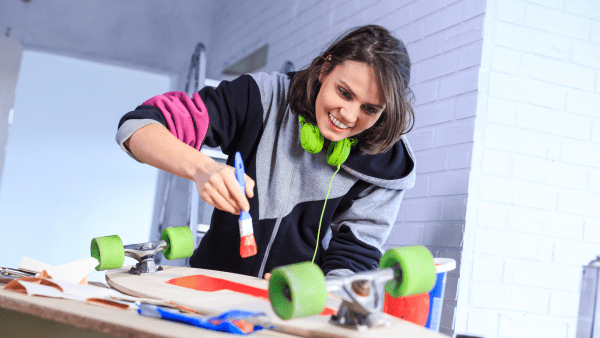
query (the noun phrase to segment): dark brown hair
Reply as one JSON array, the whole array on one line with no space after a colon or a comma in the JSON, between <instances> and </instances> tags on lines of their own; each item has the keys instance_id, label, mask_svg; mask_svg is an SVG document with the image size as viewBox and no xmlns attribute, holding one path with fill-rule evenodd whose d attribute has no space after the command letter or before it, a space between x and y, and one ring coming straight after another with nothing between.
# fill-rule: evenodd
<instances>
[{"instance_id":1,"label":"dark brown hair","mask_svg":"<svg viewBox=\"0 0 600 338\"><path fill-rule=\"evenodd\" d=\"M315 103L321 84L319 80L320 75L327 76L337 66L348 60L366 63L371 66L379 80L380 88L386 103L386 107L379 119L372 127L355 136L359 140L358 146L362 154L374 154L383 152L391 148L400 138L404 134L408 133L414 125L414 114L412 106L413 94L409 87L411 64L407 50L402 41L393 36L387 29L376 25L368 25L349 30L338 38L320 55L314 59L310 65L296 74L290 89L290 107L293 112L302 116L311 123L316 124Z\"/></svg>"}]
</instances>

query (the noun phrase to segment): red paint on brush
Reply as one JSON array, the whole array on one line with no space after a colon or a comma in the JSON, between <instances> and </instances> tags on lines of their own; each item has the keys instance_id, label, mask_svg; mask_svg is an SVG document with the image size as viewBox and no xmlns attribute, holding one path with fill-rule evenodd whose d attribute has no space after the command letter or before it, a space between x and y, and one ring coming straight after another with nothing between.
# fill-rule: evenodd
<instances>
[{"instance_id":1,"label":"red paint on brush","mask_svg":"<svg viewBox=\"0 0 600 338\"><path fill-rule=\"evenodd\" d=\"M258 288L235 282L229 281L224 279L198 274L200 275L195 275L177 278L166 281L166 283L191 289L206 292L212 292L224 290L229 290L235 292L240 293L269 301L268 291L264 289ZM330 308L326 308L319 314L322 316L330 316L338 312Z\"/></svg>"},{"instance_id":2,"label":"red paint on brush","mask_svg":"<svg viewBox=\"0 0 600 338\"><path fill-rule=\"evenodd\" d=\"M244 236L241 238L240 249L240 254L242 258L245 258L256 255L257 251L257 248L253 232L252 234Z\"/></svg>"}]
</instances>

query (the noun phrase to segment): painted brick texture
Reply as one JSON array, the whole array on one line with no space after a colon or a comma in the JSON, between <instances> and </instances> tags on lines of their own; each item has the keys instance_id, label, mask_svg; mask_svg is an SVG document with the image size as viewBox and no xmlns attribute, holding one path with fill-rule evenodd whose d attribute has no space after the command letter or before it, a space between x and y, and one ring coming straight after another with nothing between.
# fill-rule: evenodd
<instances>
[{"instance_id":1,"label":"painted brick texture","mask_svg":"<svg viewBox=\"0 0 600 338\"><path fill-rule=\"evenodd\" d=\"M211 40L222 42L209 51L209 77L219 78L223 69L265 44L269 45L267 71L280 70L285 60L292 60L297 69L306 65L335 37L348 28L369 23L378 23L392 30L406 43L413 63L411 86L415 95L416 126L408 136L418 159L416 187L407 192L386 248L402 245L425 244L438 256L451 257L460 262L459 268L449 274L441 331L479 334L489 337L574 337L581 268L600 251L600 161L600 119L600 10L598 2L591 0L510 0L286 1L233 1L217 2Z\"/></svg>"},{"instance_id":2,"label":"painted brick texture","mask_svg":"<svg viewBox=\"0 0 600 338\"><path fill-rule=\"evenodd\" d=\"M456 318L456 331L488 337L575 337L582 265L586 265L600 253L600 147L597 128L600 121L600 95L598 88L600 73L600 3L593 0L487 0L481 63L479 71L478 97L471 168Z\"/></svg>"},{"instance_id":3,"label":"painted brick texture","mask_svg":"<svg viewBox=\"0 0 600 338\"><path fill-rule=\"evenodd\" d=\"M337 36L346 29L365 24L379 24L391 30L406 43L412 62L411 86L416 98L415 103L416 127L407 135L417 157L417 182L414 189L407 191L395 226L384 248L389 248L402 245L426 244L435 255L454 258L460 263L465 220L475 118L477 106L478 73L482 51L482 34L485 0L452 0L316 1L253 1L233 0L216 3L216 8L212 41L222 41L209 51L208 77L219 78L222 70L265 44L269 44L267 71L280 71L285 60L291 60L297 69L307 65ZM459 273L458 269L449 274L441 331L449 335L453 333Z\"/></svg>"}]
</instances>

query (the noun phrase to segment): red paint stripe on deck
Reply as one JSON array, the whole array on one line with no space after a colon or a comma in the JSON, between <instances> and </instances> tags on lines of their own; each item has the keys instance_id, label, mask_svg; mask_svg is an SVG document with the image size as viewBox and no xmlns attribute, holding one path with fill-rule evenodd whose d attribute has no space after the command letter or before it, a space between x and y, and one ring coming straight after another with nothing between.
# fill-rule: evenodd
<instances>
[{"instance_id":1,"label":"red paint stripe on deck","mask_svg":"<svg viewBox=\"0 0 600 338\"><path fill-rule=\"evenodd\" d=\"M228 290L248 295L269 301L268 291L266 290L222 279L199 274L200 275L195 275L177 278L166 281L166 283L205 292L213 292L223 290ZM329 316L338 312L330 308L326 308L319 314L323 316Z\"/></svg>"}]
</instances>

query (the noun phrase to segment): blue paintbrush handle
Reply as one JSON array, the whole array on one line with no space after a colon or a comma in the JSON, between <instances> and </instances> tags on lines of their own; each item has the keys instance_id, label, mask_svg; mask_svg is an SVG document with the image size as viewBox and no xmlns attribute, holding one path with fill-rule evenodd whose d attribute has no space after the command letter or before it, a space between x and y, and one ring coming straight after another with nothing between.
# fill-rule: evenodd
<instances>
[{"instance_id":1,"label":"blue paintbrush handle","mask_svg":"<svg viewBox=\"0 0 600 338\"><path fill-rule=\"evenodd\" d=\"M240 153L236 151L234 163L235 168L235 175L238 182L241 187L244 194L245 194L245 171L243 161ZM243 220L251 218L250 214L246 211L242 210L240 214L239 220Z\"/></svg>"},{"instance_id":2,"label":"blue paintbrush handle","mask_svg":"<svg viewBox=\"0 0 600 338\"><path fill-rule=\"evenodd\" d=\"M234 163L235 169L235 175L238 182L245 194L245 171L243 161L240 153L236 151Z\"/></svg>"}]
</instances>

